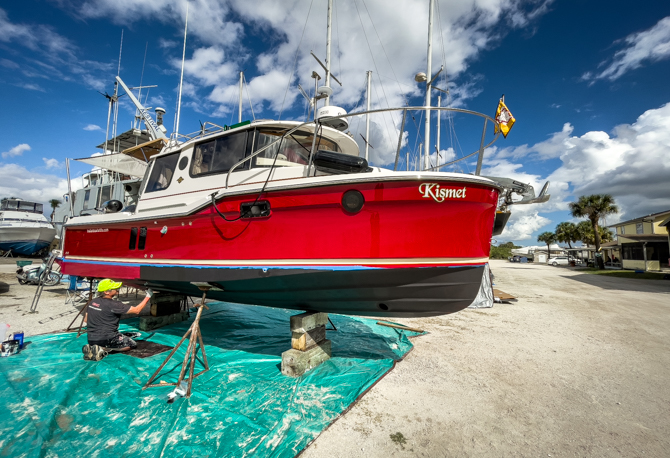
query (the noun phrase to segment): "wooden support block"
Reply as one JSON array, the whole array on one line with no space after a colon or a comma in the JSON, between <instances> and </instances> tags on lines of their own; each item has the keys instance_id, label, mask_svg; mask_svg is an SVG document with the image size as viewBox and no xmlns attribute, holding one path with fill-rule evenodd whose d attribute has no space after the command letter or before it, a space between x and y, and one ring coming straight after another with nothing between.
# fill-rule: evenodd
<instances>
[{"instance_id":1,"label":"wooden support block","mask_svg":"<svg viewBox=\"0 0 670 458\"><path fill-rule=\"evenodd\" d=\"M326 329L324 325L306 332L292 332L292 348L297 350L304 351L313 347L322 341L326 339Z\"/></svg>"},{"instance_id":2,"label":"wooden support block","mask_svg":"<svg viewBox=\"0 0 670 458\"><path fill-rule=\"evenodd\" d=\"M504 292L497 289L493 289L494 295L497 298L501 300L512 300L516 299L515 297L509 294Z\"/></svg>"},{"instance_id":3,"label":"wooden support block","mask_svg":"<svg viewBox=\"0 0 670 458\"><path fill-rule=\"evenodd\" d=\"M288 350L282 353L282 357L281 370L282 374L293 377L298 377L315 367L330 359L332 353L330 340L323 340L311 349L304 351L293 349Z\"/></svg>"},{"instance_id":4,"label":"wooden support block","mask_svg":"<svg viewBox=\"0 0 670 458\"><path fill-rule=\"evenodd\" d=\"M150 310L152 316L163 316L178 313L181 311L181 306L182 302L185 298L185 296L166 293L161 293L153 296L150 300Z\"/></svg>"},{"instance_id":5,"label":"wooden support block","mask_svg":"<svg viewBox=\"0 0 670 458\"><path fill-rule=\"evenodd\" d=\"M174 314L156 317L150 316L141 316L139 326L140 330L145 331L150 331L161 327L180 322L184 321L188 319L188 312L185 311Z\"/></svg>"},{"instance_id":6,"label":"wooden support block","mask_svg":"<svg viewBox=\"0 0 670 458\"><path fill-rule=\"evenodd\" d=\"M295 315L290 317L290 328L291 332L308 332L320 326L325 326L328 322L328 314L320 312L306 312L301 314Z\"/></svg>"}]
</instances>

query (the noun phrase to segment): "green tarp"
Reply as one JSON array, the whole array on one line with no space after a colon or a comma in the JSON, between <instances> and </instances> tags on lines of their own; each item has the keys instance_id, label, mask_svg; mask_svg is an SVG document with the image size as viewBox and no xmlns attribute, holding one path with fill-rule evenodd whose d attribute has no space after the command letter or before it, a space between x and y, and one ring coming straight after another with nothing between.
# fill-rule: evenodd
<instances>
[{"instance_id":1,"label":"green tarp","mask_svg":"<svg viewBox=\"0 0 670 458\"><path fill-rule=\"evenodd\" d=\"M190 399L177 398L173 404L167 404L167 395L174 387L141 388L167 356L168 352L141 359L122 354L113 354L98 362L84 361L80 348L86 343L86 335L76 338L76 334L56 334L27 338L28 345L17 355L0 359L0 456L19 457L59 457L70 456L115 457L135 456L150 457L194 456L203 457L294 456L303 449L413 347L407 337L417 334L377 325L374 320L336 315L330 316L338 330L327 332L332 344L333 358L298 379L281 375L281 353L290 348L289 317L297 311L212 302L200 321L210 369L194 381ZM139 338L170 346L175 346L191 324L187 321L148 333ZM186 349L185 343L163 370L160 379L173 383L177 378ZM138 320L130 320L121 329L135 332Z\"/></svg>"}]
</instances>

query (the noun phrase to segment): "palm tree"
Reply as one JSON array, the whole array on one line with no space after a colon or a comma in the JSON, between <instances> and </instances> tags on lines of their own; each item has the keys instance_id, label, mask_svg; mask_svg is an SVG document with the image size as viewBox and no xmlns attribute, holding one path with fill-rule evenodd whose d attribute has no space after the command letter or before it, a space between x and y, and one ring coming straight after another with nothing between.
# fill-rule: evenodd
<instances>
[{"instance_id":1,"label":"palm tree","mask_svg":"<svg viewBox=\"0 0 670 458\"><path fill-rule=\"evenodd\" d=\"M589 221L582 221L576 225L577 240L582 242L583 244L590 245L595 245L595 239L593 229Z\"/></svg>"},{"instance_id":2,"label":"palm tree","mask_svg":"<svg viewBox=\"0 0 670 458\"><path fill-rule=\"evenodd\" d=\"M572 249L571 242L575 242L579 240L579 237L577 231L577 225L571 222L563 222L557 225L555 233L557 241L564 243L568 243L570 249Z\"/></svg>"},{"instance_id":3,"label":"palm tree","mask_svg":"<svg viewBox=\"0 0 670 458\"><path fill-rule=\"evenodd\" d=\"M50 205L52 209L51 220L52 221L54 220L54 216L55 210L62 202L60 200L56 199L51 199L49 202Z\"/></svg>"},{"instance_id":4,"label":"palm tree","mask_svg":"<svg viewBox=\"0 0 670 458\"><path fill-rule=\"evenodd\" d=\"M596 253L600 253L600 242L601 242L599 226L599 221L604 217L610 214L618 213L618 208L612 196L608 194L596 194L588 196L581 196L577 202L571 203L569 205L572 216L577 217L585 217L590 220L594 237L594 242ZM604 269L604 263L602 257L597 257L599 269Z\"/></svg>"},{"instance_id":5,"label":"palm tree","mask_svg":"<svg viewBox=\"0 0 670 458\"><path fill-rule=\"evenodd\" d=\"M542 242L547 244L548 250L548 255L549 259L551 257L550 250L550 244L556 242L556 234L555 234L551 232L544 232L538 235L538 242Z\"/></svg>"}]
</instances>

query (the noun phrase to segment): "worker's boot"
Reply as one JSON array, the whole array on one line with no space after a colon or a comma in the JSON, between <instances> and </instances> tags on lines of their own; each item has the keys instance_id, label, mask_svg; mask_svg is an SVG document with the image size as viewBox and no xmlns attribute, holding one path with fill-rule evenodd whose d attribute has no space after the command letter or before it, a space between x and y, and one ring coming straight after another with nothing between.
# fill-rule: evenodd
<instances>
[{"instance_id":1,"label":"worker's boot","mask_svg":"<svg viewBox=\"0 0 670 458\"><path fill-rule=\"evenodd\" d=\"M87 344L82 347L82 352L84 355L84 360L93 360L93 355L92 350L90 345Z\"/></svg>"},{"instance_id":2,"label":"worker's boot","mask_svg":"<svg viewBox=\"0 0 670 458\"><path fill-rule=\"evenodd\" d=\"M108 355L108 353L103 347L96 345L90 346L91 350L91 354L92 354L91 360L98 361L102 360L104 357Z\"/></svg>"}]
</instances>

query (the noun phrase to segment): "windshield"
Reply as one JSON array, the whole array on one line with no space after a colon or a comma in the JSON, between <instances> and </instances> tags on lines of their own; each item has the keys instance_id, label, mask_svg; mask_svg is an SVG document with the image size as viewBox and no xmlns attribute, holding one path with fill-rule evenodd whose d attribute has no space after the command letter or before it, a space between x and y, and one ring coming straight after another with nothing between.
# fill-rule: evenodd
<instances>
[{"instance_id":1,"label":"windshield","mask_svg":"<svg viewBox=\"0 0 670 458\"><path fill-rule=\"evenodd\" d=\"M191 176L197 176L210 174L227 172L234 165L245 157L246 151L247 131L230 134L198 145L195 147L191 169Z\"/></svg>"},{"instance_id":2,"label":"windshield","mask_svg":"<svg viewBox=\"0 0 670 458\"><path fill-rule=\"evenodd\" d=\"M284 137L283 140L268 148L253 159L252 167L268 167L273 165L278 166L294 166L307 165L309 161L309 155L314 138L313 134L299 131ZM286 131L281 129L263 129L256 132L254 143L254 151L258 151L264 147L271 144L279 139ZM323 149L338 152L338 147L336 143L321 136L317 139L316 150ZM277 155L276 162L274 156Z\"/></svg>"},{"instance_id":3,"label":"windshield","mask_svg":"<svg viewBox=\"0 0 670 458\"><path fill-rule=\"evenodd\" d=\"M180 153L176 153L160 157L154 160L154 164L152 168L151 173L144 192L153 192L166 189L170 184L175 170Z\"/></svg>"}]
</instances>

